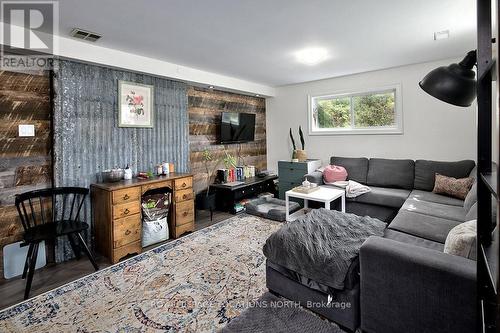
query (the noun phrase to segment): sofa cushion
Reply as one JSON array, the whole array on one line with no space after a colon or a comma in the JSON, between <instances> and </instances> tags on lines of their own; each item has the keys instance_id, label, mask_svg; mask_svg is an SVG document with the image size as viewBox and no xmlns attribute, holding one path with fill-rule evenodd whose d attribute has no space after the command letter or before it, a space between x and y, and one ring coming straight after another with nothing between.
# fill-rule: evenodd
<instances>
[{"instance_id":1,"label":"sofa cushion","mask_svg":"<svg viewBox=\"0 0 500 333\"><path fill-rule=\"evenodd\" d=\"M428 202L432 202L442 204L456 206L460 206L460 207L464 206L464 201L459 199L446 196L438 194L431 192L419 190L413 190L410 194L409 198L411 199Z\"/></svg>"},{"instance_id":2,"label":"sofa cushion","mask_svg":"<svg viewBox=\"0 0 500 333\"><path fill-rule=\"evenodd\" d=\"M444 247L444 253L460 256L470 259L475 260L477 259L477 249L476 251L477 244L476 240L477 232L477 225L476 220L472 220L460 224L454 227L449 233L446 239Z\"/></svg>"},{"instance_id":3,"label":"sofa cushion","mask_svg":"<svg viewBox=\"0 0 500 333\"><path fill-rule=\"evenodd\" d=\"M395 240L403 243L410 244L443 252L444 248L444 244L426 239L401 232L387 228L384 234L384 238Z\"/></svg>"},{"instance_id":4,"label":"sofa cushion","mask_svg":"<svg viewBox=\"0 0 500 333\"><path fill-rule=\"evenodd\" d=\"M371 186L371 192L366 193L361 195L357 197L348 199L348 200L358 202L370 204L395 208L400 208L408 197L411 191L408 190Z\"/></svg>"},{"instance_id":5,"label":"sofa cushion","mask_svg":"<svg viewBox=\"0 0 500 333\"><path fill-rule=\"evenodd\" d=\"M348 178L347 179L366 184L367 180L368 167L368 163L369 163L367 158L360 158L340 157L332 156L330 162L332 164L341 166L345 168L348 174Z\"/></svg>"},{"instance_id":6,"label":"sofa cushion","mask_svg":"<svg viewBox=\"0 0 500 333\"><path fill-rule=\"evenodd\" d=\"M477 219L477 203L476 201L467 212L465 218L466 221L470 220Z\"/></svg>"},{"instance_id":7,"label":"sofa cushion","mask_svg":"<svg viewBox=\"0 0 500 333\"><path fill-rule=\"evenodd\" d=\"M444 244L449 231L461 222L453 220L418 213L416 212L401 210L391 223L388 228L422 238Z\"/></svg>"},{"instance_id":8,"label":"sofa cushion","mask_svg":"<svg viewBox=\"0 0 500 333\"><path fill-rule=\"evenodd\" d=\"M467 213L475 203L477 202L477 183L474 183L474 184L467 195L464 201L464 202L463 206Z\"/></svg>"},{"instance_id":9,"label":"sofa cushion","mask_svg":"<svg viewBox=\"0 0 500 333\"><path fill-rule=\"evenodd\" d=\"M387 159L373 158L369 160L369 164L367 178L367 185L372 186L388 187L392 188L413 189L414 183L414 168L415 162L412 160L405 160Z\"/></svg>"},{"instance_id":10,"label":"sofa cushion","mask_svg":"<svg viewBox=\"0 0 500 333\"><path fill-rule=\"evenodd\" d=\"M423 160L417 160L415 163L415 171L414 188L419 190L432 191L434 187L435 175L437 173L447 176L457 178L463 178L468 177L475 165L475 162L471 160L466 160L454 162L446 162Z\"/></svg>"},{"instance_id":11,"label":"sofa cushion","mask_svg":"<svg viewBox=\"0 0 500 333\"><path fill-rule=\"evenodd\" d=\"M434 216L437 217L456 221L461 222L465 221L466 216L466 212L463 207L459 206L454 206L431 202L421 201L413 199L408 199L404 204L401 209L404 210L426 215Z\"/></svg>"},{"instance_id":12,"label":"sofa cushion","mask_svg":"<svg viewBox=\"0 0 500 333\"><path fill-rule=\"evenodd\" d=\"M389 223L396 216L398 212L398 208L394 208L386 206L374 205L365 203L357 202L350 201L346 200L346 206L345 204L346 213L351 213L360 216L369 216L373 218L376 218L387 223Z\"/></svg>"}]
</instances>

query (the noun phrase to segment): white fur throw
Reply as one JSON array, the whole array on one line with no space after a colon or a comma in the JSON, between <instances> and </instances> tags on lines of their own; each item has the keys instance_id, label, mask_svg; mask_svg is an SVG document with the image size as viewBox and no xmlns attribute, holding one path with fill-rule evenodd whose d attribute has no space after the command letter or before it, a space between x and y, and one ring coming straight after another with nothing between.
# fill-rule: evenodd
<instances>
[{"instance_id":1,"label":"white fur throw","mask_svg":"<svg viewBox=\"0 0 500 333\"><path fill-rule=\"evenodd\" d=\"M460 256L471 259L476 260L477 258L476 240L477 234L477 220L472 220L460 224L454 227L449 233L446 239L444 249L444 253Z\"/></svg>"}]
</instances>

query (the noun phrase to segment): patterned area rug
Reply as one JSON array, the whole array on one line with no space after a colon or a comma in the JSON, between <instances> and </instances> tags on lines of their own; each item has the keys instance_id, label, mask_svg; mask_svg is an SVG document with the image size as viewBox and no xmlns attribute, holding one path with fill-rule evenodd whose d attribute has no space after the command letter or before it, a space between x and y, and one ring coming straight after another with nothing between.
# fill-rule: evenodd
<instances>
[{"instance_id":1,"label":"patterned area rug","mask_svg":"<svg viewBox=\"0 0 500 333\"><path fill-rule=\"evenodd\" d=\"M262 253L262 246L269 235L280 227L280 223L248 215L240 215L154 249L115 265L0 312L0 332L157 332L162 331L181 332L214 332L224 326L268 290L265 286L265 259Z\"/></svg>"}]
</instances>

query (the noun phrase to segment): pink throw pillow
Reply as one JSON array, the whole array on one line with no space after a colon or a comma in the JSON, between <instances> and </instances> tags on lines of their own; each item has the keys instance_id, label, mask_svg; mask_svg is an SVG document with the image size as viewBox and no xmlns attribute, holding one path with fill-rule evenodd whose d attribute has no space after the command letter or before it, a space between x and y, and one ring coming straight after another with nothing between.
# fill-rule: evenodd
<instances>
[{"instance_id":1,"label":"pink throw pillow","mask_svg":"<svg viewBox=\"0 0 500 333\"><path fill-rule=\"evenodd\" d=\"M333 165L329 165L327 166L326 166L323 172L323 178L325 183L332 183L338 181L345 181L347 178L347 172L345 168L341 166Z\"/></svg>"}]
</instances>

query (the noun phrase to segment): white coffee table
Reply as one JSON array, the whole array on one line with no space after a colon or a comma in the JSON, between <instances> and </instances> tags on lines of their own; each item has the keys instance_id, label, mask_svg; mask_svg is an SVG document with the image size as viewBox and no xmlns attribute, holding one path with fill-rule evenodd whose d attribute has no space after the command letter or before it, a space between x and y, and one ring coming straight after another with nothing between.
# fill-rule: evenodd
<instances>
[{"instance_id":1,"label":"white coffee table","mask_svg":"<svg viewBox=\"0 0 500 333\"><path fill-rule=\"evenodd\" d=\"M319 189L308 194L297 192L290 190L285 192L286 210L286 222L292 221L301 216L305 214L308 210L308 201L310 200L324 203L324 207L327 209L330 209L330 203L340 198L341 200L341 211L345 213L345 190L323 186L321 185ZM304 208L291 214L289 212L289 198L298 198L304 200Z\"/></svg>"}]
</instances>

